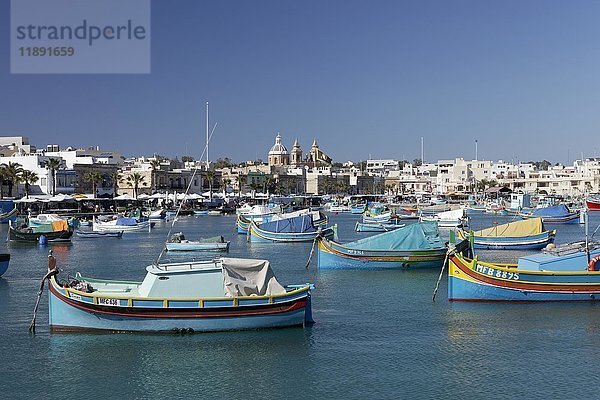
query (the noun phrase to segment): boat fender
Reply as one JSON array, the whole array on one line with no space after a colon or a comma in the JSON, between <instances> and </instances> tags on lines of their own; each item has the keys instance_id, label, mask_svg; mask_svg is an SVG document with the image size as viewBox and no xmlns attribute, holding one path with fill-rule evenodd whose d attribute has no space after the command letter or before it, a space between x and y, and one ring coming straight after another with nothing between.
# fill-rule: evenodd
<instances>
[{"instance_id":1,"label":"boat fender","mask_svg":"<svg viewBox=\"0 0 600 400\"><path fill-rule=\"evenodd\" d=\"M596 271L596 265L599 260L600 262L600 255L597 255L590 260L588 266L588 271Z\"/></svg>"}]
</instances>

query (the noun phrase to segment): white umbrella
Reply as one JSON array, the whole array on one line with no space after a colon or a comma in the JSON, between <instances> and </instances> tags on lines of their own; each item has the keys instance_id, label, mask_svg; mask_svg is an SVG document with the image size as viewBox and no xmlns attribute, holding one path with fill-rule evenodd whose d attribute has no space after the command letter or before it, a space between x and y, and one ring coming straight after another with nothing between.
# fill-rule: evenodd
<instances>
[{"instance_id":1,"label":"white umbrella","mask_svg":"<svg viewBox=\"0 0 600 400\"><path fill-rule=\"evenodd\" d=\"M124 194L113 198L113 200L134 200L134 198L128 194Z\"/></svg>"},{"instance_id":2,"label":"white umbrella","mask_svg":"<svg viewBox=\"0 0 600 400\"><path fill-rule=\"evenodd\" d=\"M48 201L53 202L71 201L75 199L72 196L63 194L58 194L54 196L53 196L48 199Z\"/></svg>"},{"instance_id":3,"label":"white umbrella","mask_svg":"<svg viewBox=\"0 0 600 400\"><path fill-rule=\"evenodd\" d=\"M23 198L15 200L14 199L14 203L34 203L42 200L40 199L39 199L31 197L32 198Z\"/></svg>"},{"instance_id":4,"label":"white umbrella","mask_svg":"<svg viewBox=\"0 0 600 400\"><path fill-rule=\"evenodd\" d=\"M165 194L157 193L154 194L149 196L148 199L163 199L165 198Z\"/></svg>"},{"instance_id":5,"label":"white umbrella","mask_svg":"<svg viewBox=\"0 0 600 400\"><path fill-rule=\"evenodd\" d=\"M143 193L138 196L138 200L143 200L151 198L152 197L147 194Z\"/></svg>"}]
</instances>

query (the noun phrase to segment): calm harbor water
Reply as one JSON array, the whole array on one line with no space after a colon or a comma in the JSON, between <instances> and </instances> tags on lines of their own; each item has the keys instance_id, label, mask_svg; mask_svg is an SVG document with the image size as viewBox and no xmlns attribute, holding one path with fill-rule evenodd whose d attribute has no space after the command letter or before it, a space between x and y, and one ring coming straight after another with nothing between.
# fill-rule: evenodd
<instances>
[{"instance_id":1,"label":"calm harbor water","mask_svg":"<svg viewBox=\"0 0 600 400\"><path fill-rule=\"evenodd\" d=\"M125 234L122 239L73 239L72 243L46 246L1 243L0 251L11 252L10 270L0 279L0 380L3 398L47 397L138 398L188 397L197 398L271 398L287 396L294 398L516 398L598 398L598 380L595 367L600 356L600 304L524 304L448 303L444 278L435 304L430 299L439 271L390 271L316 270L316 255L307 271L304 267L312 244L247 244L245 236L234 233L235 216L181 217L174 228L190 238L221 234L231 241L230 256L268 258L283 284L314 282L313 305L315 324L306 328L185 335L115 334L49 334L47 323L47 293L41 298L36 335L27 334L40 280L45 272L48 249L52 248L63 271L108 279L142 280L145 266L155 261L170 225L161 221L152 232ZM366 236L352 231L358 215L331 215L332 222L338 223L341 242ZM558 225L557 243L584 239L582 225ZM511 220L507 217L484 214L471 216L472 227L479 228ZM481 259L511 261L524 252L486 252L480 252ZM181 261L190 258L189 254L174 256L168 253L162 260ZM600 222L600 214L590 214L592 231ZM6 225L0 233L6 235Z\"/></svg>"}]
</instances>

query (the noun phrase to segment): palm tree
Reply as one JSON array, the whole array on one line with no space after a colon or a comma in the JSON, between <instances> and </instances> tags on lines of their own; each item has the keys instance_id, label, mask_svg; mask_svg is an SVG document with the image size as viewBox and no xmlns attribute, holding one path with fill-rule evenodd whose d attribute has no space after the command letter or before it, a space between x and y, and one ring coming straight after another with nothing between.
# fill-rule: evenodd
<instances>
[{"instance_id":1,"label":"palm tree","mask_svg":"<svg viewBox=\"0 0 600 400\"><path fill-rule=\"evenodd\" d=\"M255 198L256 190L258 190L261 186L261 185L255 182L254 182L249 185L252 191L252 197Z\"/></svg>"},{"instance_id":2,"label":"palm tree","mask_svg":"<svg viewBox=\"0 0 600 400\"><path fill-rule=\"evenodd\" d=\"M12 192L13 186L21 181L21 175L23 171L22 166L18 163L9 162L5 167L5 171L8 184L8 196L12 198Z\"/></svg>"},{"instance_id":3,"label":"palm tree","mask_svg":"<svg viewBox=\"0 0 600 400\"><path fill-rule=\"evenodd\" d=\"M129 186L133 188L134 194L134 198L137 199L138 195L138 189L140 185L141 184L145 184L144 179L145 177L139 173L135 172L127 176L126 180Z\"/></svg>"},{"instance_id":4,"label":"palm tree","mask_svg":"<svg viewBox=\"0 0 600 400\"><path fill-rule=\"evenodd\" d=\"M84 175L83 179L92 183L93 195L95 198L97 195L97 186L98 182L100 182L104 180L104 178L99 172L95 171L90 171Z\"/></svg>"},{"instance_id":5,"label":"palm tree","mask_svg":"<svg viewBox=\"0 0 600 400\"><path fill-rule=\"evenodd\" d=\"M24 182L25 186L25 193L27 198L29 198L29 193L30 185L38 181L38 176L35 172L28 170L23 170L21 177L22 182Z\"/></svg>"},{"instance_id":6,"label":"palm tree","mask_svg":"<svg viewBox=\"0 0 600 400\"><path fill-rule=\"evenodd\" d=\"M50 158L46 163L46 168L51 172L52 180L52 195L56 195L56 174L58 170L62 165L62 160L58 158Z\"/></svg>"},{"instance_id":7,"label":"palm tree","mask_svg":"<svg viewBox=\"0 0 600 400\"><path fill-rule=\"evenodd\" d=\"M110 181L112 185L113 189L113 197L117 197L117 192L119 187L118 184L122 181L123 177L120 171L116 170L111 173L110 177Z\"/></svg>"},{"instance_id":8,"label":"palm tree","mask_svg":"<svg viewBox=\"0 0 600 400\"><path fill-rule=\"evenodd\" d=\"M8 178L6 172L6 164L0 164L0 199L4 198L3 197L3 184Z\"/></svg>"},{"instance_id":9,"label":"palm tree","mask_svg":"<svg viewBox=\"0 0 600 400\"><path fill-rule=\"evenodd\" d=\"M206 173L206 178L209 184L209 198L212 202L212 197L213 183L215 176L215 171L211 170L208 170Z\"/></svg>"},{"instance_id":10,"label":"palm tree","mask_svg":"<svg viewBox=\"0 0 600 400\"><path fill-rule=\"evenodd\" d=\"M152 169L152 175L151 190L153 191L157 191L157 187L158 187L157 183L157 179L156 172L160 167L161 162L160 159L156 158L150 161L150 165Z\"/></svg>"}]
</instances>

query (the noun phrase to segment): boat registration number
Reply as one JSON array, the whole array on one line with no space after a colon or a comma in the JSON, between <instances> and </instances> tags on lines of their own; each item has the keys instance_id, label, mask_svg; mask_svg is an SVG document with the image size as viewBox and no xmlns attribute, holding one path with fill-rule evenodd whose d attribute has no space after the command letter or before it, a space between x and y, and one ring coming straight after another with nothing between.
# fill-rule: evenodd
<instances>
[{"instance_id":1,"label":"boat registration number","mask_svg":"<svg viewBox=\"0 0 600 400\"><path fill-rule=\"evenodd\" d=\"M348 252L349 254L354 255L364 255L364 252L360 250L355 250L349 249Z\"/></svg>"},{"instance_id":2,"label":"boat registration number","mask_svg":"<svg viewBox=\"0 0 600 400\"><path fill-rule=\"evenodd\" d=\"M108 298L98 298L97 302L98 302L99 305L114 306L120 306L120 303L118 299Z\"/></svg>"},{"instance_id":3,"label":"boat registration number","mask_svg":"<svg viewBox=\"0 0 600 400\"><path fill-rule=\"evenodd\" d=\"M487 274L488 276L498 278L510 280L519 280L519 274L515 272L510 272L497 270L493 268L486 266L477 264L476 271L483 274Z\"/></svg>"}]
</instances>

